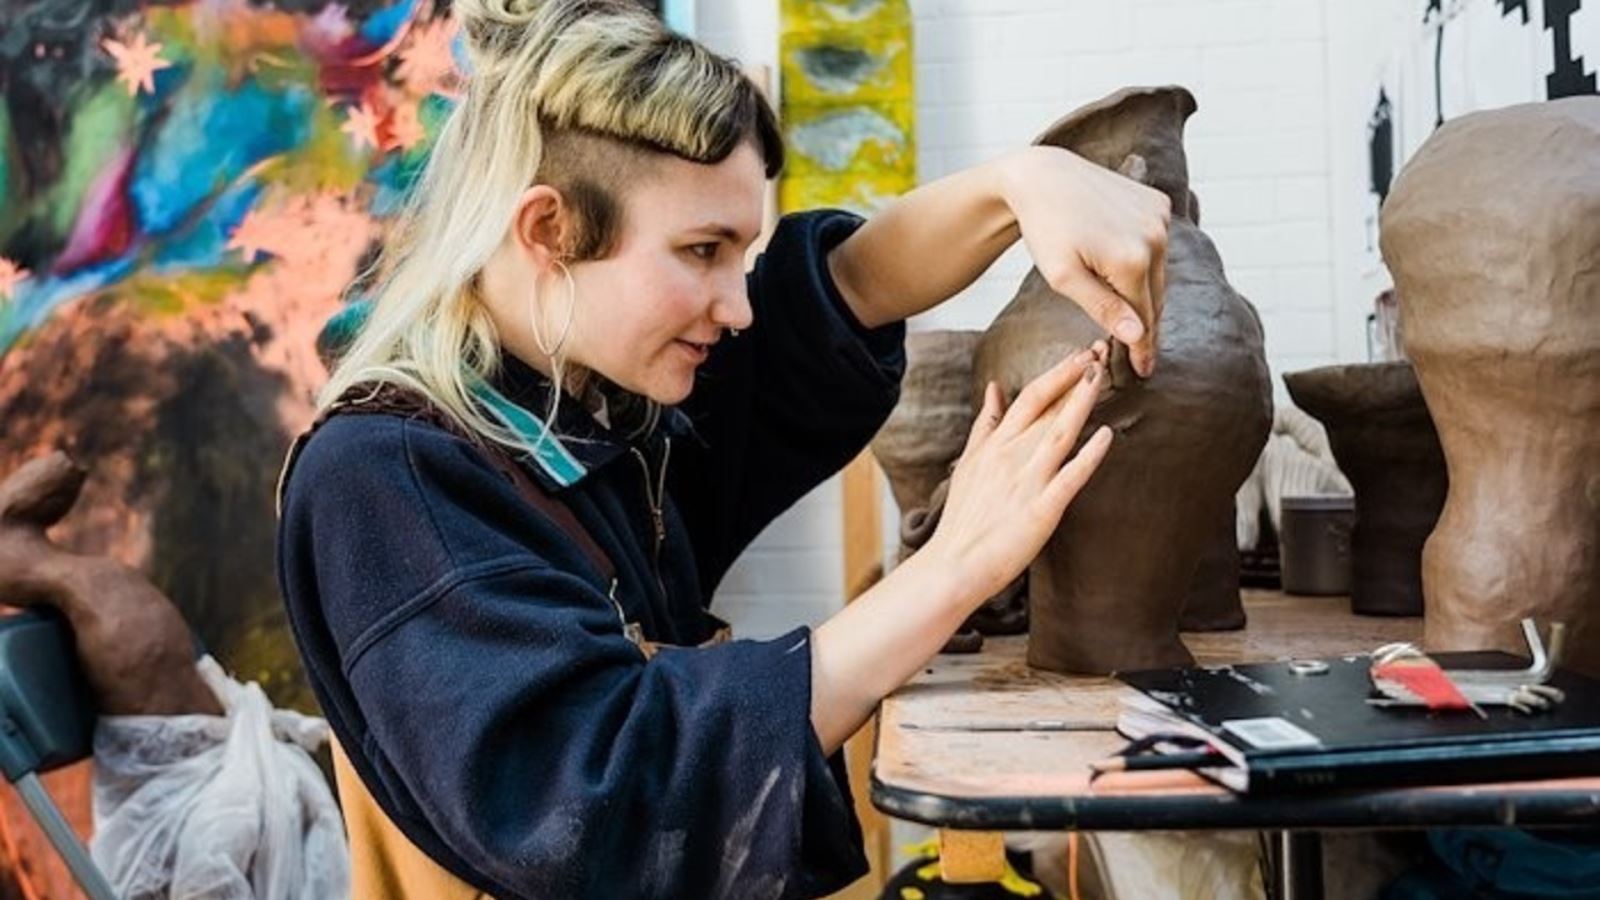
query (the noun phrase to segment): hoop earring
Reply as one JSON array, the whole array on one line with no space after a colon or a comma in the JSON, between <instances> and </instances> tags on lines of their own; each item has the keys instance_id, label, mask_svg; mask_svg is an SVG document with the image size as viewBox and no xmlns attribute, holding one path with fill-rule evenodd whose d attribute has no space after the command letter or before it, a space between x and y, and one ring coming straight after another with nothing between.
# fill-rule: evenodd
<instances>
[{"instance_id":1,"label":"hoop earring","mask_svg":"<svg viewBox=\"0 0 1600 900\"><path fill-rule=\"evenodd\" d=\"M530 324L536 345L543 354L553 359L563 348L570 335L575 315L576 299L576 291L575 282L568 267L558 259L555 264L560 267L567 285L568 305L566 319L559 337L553 346L547 346L542 334L539 322L541 318L538 301L538 281L536 277L530 299Z\"/></svg>"}]
</instances>

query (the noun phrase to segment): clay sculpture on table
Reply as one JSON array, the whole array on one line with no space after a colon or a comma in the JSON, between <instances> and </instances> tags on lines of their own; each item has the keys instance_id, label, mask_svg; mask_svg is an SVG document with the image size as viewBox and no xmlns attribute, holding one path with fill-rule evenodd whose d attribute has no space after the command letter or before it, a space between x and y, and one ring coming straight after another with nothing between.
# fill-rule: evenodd
<instances>
[{"instance_id":1,"label":"clay sculpture on table","mask_svg":"<svg viewBox=\"0 0 1600 900\"><path fill-rule=\"evenodd\" d=\"M1352 538L1351 604L1356 614L1421 616L1423 609L1421 562L1424 543L1435 526L1444 503L1448 482L1443 451L1412 367L1406 361L1325 367L1283 376L1294 403L1324 423L1338 465L1354 486L1357 517Z\"/></svg>"},{"instance_id":2,"label":"clay sculpture on table","mask_svg":"<svg viewBox=\"0 0 1600 900\"><path fill-rule=\"evenodd\" d=\"M1065 147L1104 167L1138 175L1172 199L1165 307L1158 331L1158 362L1152 377L1141 380L1132 372L1123 346L1113 346L1109 387L1083 431L1085 438L1105 423L1117 432L1112 450L1028 571L1030 614L1029 663L1046 669L1090 673L1187 663L1192 659L1179 637L1179 623L1196 568L1207 545L1221 535L1235 492L1253 467L1271 425L1271 393L1260 322L1252 307L1227 284L1220 257L1193 220L1182 136L1184 122L1197 108L1191 94L1180 87L1127 89L1073 113L1050 128L1038 143ZM974 384L996 381L1008 397L1060 358L1106 335L1075 303L1055 292L1035 269L980 342L974 366Z\"/></svg>"},{"instance_id":3,"label":"clay sculpture on table","mask_svg":"<svg viewBox=\"0 0 1600 900\"><path fill-rule=\"evenodd\" d=\"M1450 484L1440 521L1427 541L1422 560L1427 649L1519 648L1518 620L1530 615L1544 628L1556 620L1568 624L1568 665L1600 675L1600 264L1600 97L1577 97L1465 115L1439 128L1398 177L1381 213L1381 248L1397 286L1405 344L1441 438Z\"/></svg>"}]
</instances>

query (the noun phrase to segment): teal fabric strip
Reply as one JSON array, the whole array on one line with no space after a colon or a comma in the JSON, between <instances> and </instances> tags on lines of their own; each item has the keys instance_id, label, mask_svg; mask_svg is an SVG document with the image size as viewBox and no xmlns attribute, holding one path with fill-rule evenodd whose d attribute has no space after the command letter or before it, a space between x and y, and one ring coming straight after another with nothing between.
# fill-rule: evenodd
<instances>
[{"instance_id":1,"label":"teal fabric strip","mask_svg":"<svg viewBox=\"0 0 1600 900\"><path fill-rule=\"evenodd\" d=\"M546 433L543 420L510 400L489 384L475 380L471 389L475 398L498 420L518 437L523 451L539 465L554 482L563 487L569 487L584 477L588 470L563 445L554 433Z\"/></svg>"}]
</instances>

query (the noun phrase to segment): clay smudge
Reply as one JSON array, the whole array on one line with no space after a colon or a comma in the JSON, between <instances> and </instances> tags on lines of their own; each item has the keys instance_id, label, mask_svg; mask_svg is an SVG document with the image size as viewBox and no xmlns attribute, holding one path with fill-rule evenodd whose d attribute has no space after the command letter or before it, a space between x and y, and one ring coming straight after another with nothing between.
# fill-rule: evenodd
<instances>
[{"instance_id":1,"label":"clay smudge","mask_svg":"<svg viewBox=\"0 0 1600 900\"><path fill-rule=\"evenodd\" d=\"M782 767L775 767L766 777L758 794L753 800L748 810L735 824L726 840L721 871L713 896L720 898L739 896L777 896L781 894L782 882L772 885L776 889L769 892L753 890L758 886L741 877L749 860L752 841L765 809L782 774ZM791 792L797 796L800 784L796 779ZM793 795L792 804L798 809L799 797ZM740 893L735 894L736 887Z\"/></svg>"}]
</instances>

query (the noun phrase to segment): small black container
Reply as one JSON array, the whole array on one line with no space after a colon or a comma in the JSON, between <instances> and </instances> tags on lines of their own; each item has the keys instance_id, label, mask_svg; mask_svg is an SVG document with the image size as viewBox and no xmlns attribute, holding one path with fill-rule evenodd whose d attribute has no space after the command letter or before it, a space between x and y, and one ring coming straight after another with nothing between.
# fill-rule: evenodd
<instances>
[{"instance_id":1,"label":"small black container","mask_svg":"<svg viewBox=\"0 0 1600 900\"><path fill-rule=\"evenodd\" d=\"M1348 595L1351 584L1351 538L1356 516L1353 496L1344 495L1282 497L1280 546L1282 586L1285 593L1308 595Z\"/></svg>"}]
</instances>

